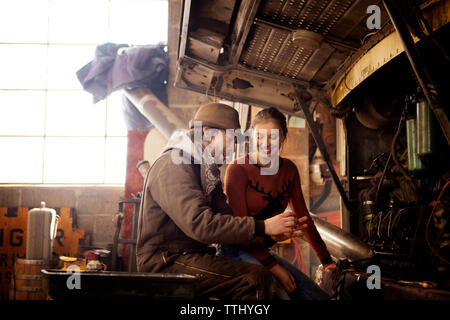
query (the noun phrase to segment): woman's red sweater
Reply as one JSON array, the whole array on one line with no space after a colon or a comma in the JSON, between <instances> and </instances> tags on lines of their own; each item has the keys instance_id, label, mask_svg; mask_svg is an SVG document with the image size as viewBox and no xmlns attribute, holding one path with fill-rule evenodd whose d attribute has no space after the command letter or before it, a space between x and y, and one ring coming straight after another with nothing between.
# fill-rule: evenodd
<instances>
[{"instance_id":1,"label":"woman's red sweater","mask_svg":"<svg viewBox=\"0 0 450 320\"><path fill-rule=\"evenodd\" d=\"M331 262L330 255L311 218L307 209L301 189L300 178L297 168L293 162L289 159L280 157L279 168L278 172L273 175L261 175L260 168L258 165L249 163L248 157L236 160L227 167L224 184L228 202L235 216L253 216L257 219L264 220L274 215L284 212L288 204L297 217L308 216L308 226L303 232L305 236L323 265ZM268 249L263 249L251 252L264 266L270 268L278 263L270 253Z\"/></svg>"}]
</instances>

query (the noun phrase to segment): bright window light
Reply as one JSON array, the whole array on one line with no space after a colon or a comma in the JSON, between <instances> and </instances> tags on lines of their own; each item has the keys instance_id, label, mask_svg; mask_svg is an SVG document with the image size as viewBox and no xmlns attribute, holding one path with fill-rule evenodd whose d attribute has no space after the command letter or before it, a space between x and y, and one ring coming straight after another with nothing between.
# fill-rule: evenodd
<instances>
[{"instance_id":1,"label":"bright window light","mask_svg":"<svg viewBox=\"0 0 450 320\"><path fill-rule=\"evenodd\" d=\"M0 0L0 42L5 43L46 43L48 38L48 12L49 0Z\"/></svg>"},{"instance_id":2,"label":"bright window light","mask_svg":"<svg viewBox=\"0 0 450 320\"><path fill-rule=\"evenodd\" d=\"M32 91L16 90L12 91L8 90L0 90L0 136L18 136L22 135L29 136L41 136L44 134L45 112L45 105L46 99L44 91Z\"/></svg>"},{"instance_id":3,"label":"bright window light","mask_svg":"<svg viewBox=\"0 0 450 320\"><path fill-rule=\"evenodd\" d=\"M102 101L95 103L91 94L83 90L75 72L94 59L96 47L107 42L141 45L167 43L168 19L168 1L150 0L0 0L0 184L124 184L126 175L127 131L122 112L122 92L115 92Z\"/></svg>"},{"instance_id":4,"label":"bright window light","mask_svg":"<svg viewBox=\"0 0 450 320\"><path fill-rule=\"evenodd\" d=\"M167 27L168 19L168 1L152 1L130 0L111 0L111 26L109 30L109 41L119 43L127 43L131 42L135 44L142 45L151 43L156 44L159 42L166 42L168 29Z\"/></svg>"},{"instance_id":5,"label":"bright window light","mask_svg":"<svg viewBox=\"0 0 450 320\"><path fill-rule=\"evenodd\" d=\"M50 4L49 23L50 21L49 36L50 43L59 43L92 44L103 43L107 41L108 27L108 17L109 1L105 0L51 0Z\"/></svg>"},{"instance_id":6,"label":"bright window light","mask_svg":"<svg viewBox=\"0 0 450 320\"><path fill-rule=\"evenodd\" d=\"M92 101L92 97L89 93L82 91L49 91L47 99L47 111L46 134L49 136L105 136L105 119L106 113L105 108L105 102L101 101L94 105Z\"/></svg>"},{"instance_id":7,"label":"bright window light","mask_svg":"<svg viewBox=\"0 0 450 320\"><path fill-rule=\"evenodd\" d=\"M82 89L82 85L77 78L74 70L78 70L91 60L93 59L95 52L95 45L82 45L78 46L70 45L50 45L48 49L48 70L47 83L48 89Z\"/></svg>"},{"instance_id":8,"label":"bright window light","mask_svg":"<svg viewBox=\"0 0 450 320\"><path fill-rule=\"evenodd\" d=\"M47 45L7 44L0 44L0 89L46 89L47 58Z\"/></svg>"},{"instance_id":9,"label":"bright window light","mask_svg":"<svg viewBox=\"0 0 450 320\"><path fill-rule=\"evenodd\" d=\"M122 107L123 109L122 98L123 94L120 92L113 92L107 99L107 136L127 136L127 130L124 120L123 122Z\"/></svg>"},{"instance_id":10,"label":"bright window light","mask_svg":"<svg viewBox=\"0 0 450 320\"><path fill-rule=\"evenodd\" d=\"M56 138L50 137L46 139L44 164L44 183L103 183L104 177L104 151L105 143L104 138Z\"/></svg>"},{"instance_id":11,"label":"bright window light","mask_svg":"<svg viewBox=\"0 0 450 320\"><path fill-rule=\"evenodd\" d=\"M42 182L43 146L44 139L39 137L0 137L0 150L2 150L0 161L0 180L4 183L38 183Z\"/></svg>"},{"instance_id":12,"label":"bright window light","mask_svg":"<svg viewBox=\"0 0 450 320\"><path fill-rule=\"evenodd\" d=\"M121 137L109 137L106 139L105 160L105 182L114 184L123 182L123 174L126 170L126 155L123 151L127 146L127 138Z\"/></svg>"}]
</instances>

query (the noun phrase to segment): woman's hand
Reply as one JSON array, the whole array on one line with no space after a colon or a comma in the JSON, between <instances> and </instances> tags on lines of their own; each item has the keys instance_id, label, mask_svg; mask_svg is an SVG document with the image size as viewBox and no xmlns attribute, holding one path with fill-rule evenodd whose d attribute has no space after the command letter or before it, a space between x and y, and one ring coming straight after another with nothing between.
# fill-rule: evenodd
<instances>
[{"instance_id":1,"label":"woman's hand","mask_svg":"<svg viewBox=\"0 0 450 320\"><path fill-rule=\"evenodd\" d=\"M293 237L299 237L303 236L303 230L305 230L308 226L308 217L304 216L300 218L297 218L295 223L294 230L292 234Z\"/></svg>"},{"instance_id":2,"label":"woman's hand","mask_svg":"<svg viewBox=\"0 0 450 320\"><path fill-rule=\"evenodd\" d=\"M326 288L331 288L333 285L335 281L334 279L335 277L335 272L337 269L336 263L333 261L323 266L323 271L322 275L323 279L323 287Z\"/></svg>"},{"instance_id":3,"label":"woman's hand","mask_svg":"<svg viewBox=\"0 0 450 320\"><path fill-rule=\"evenodd\" d=\"M270 236L277 236L282 235L286 233L293 233L296 222L296 217L290 212L284 212L268 219L264 220L265 228L265 233Z\"/></svg>"},{"instance_id":4,"label":"woman's hand","mask_svg":"<svg viewBox=\"0 0 450 320\"><path fill-rule=\"evenodd\" d=\"M273 274L288 292L292 292L296 290L296 284L295 280L293 276L289 271L278 264L269 269Z\"/></svg>"}]
</instances>

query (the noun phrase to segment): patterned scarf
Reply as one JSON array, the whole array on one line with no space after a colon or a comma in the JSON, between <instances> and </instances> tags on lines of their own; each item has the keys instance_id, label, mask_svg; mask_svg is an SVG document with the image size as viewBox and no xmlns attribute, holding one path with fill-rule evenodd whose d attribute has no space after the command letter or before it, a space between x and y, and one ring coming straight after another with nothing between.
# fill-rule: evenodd
<instances>
[{"instance_id":1,"label":"patterned scarf","mask_svg":"<svg viewBox=\"0 0 450 320\"><path fill-rule=\"evenodd\" d=\"M165 147L161 153L161 154L171 149L176 149L180 150L180 156L186 161L183 163L200 163L200 179L203 191L209 202L211 202L214 195L218 192L222 193L222 184L220 178L220 173L219 166L214 163L208 163L207 159L205 159L206 155L203 155L203 148L201 144L195 144L193 141L193 130L185 130L179 129L174 131Z\"/></svg>"}]
</instances>

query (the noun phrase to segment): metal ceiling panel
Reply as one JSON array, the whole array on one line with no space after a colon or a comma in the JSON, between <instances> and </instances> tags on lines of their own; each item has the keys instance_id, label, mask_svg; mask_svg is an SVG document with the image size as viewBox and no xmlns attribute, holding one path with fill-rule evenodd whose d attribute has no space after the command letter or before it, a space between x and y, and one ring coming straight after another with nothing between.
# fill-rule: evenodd
<instances>
[{"instance_id":1,"label":"metal ceiling panel","mask_svg":"<svg viewBox=\"0 0 450 320\"><path fill-rule=\"evenodd\" d=\"M345 60L361 47L361 38L371 32L365 25L367 7L372 4L371 0L226 0L220 4L219 8L208 5L209 0L185 0L178 60L176 85L179 87L244 102L262 105L279 105L285 112L294 113L299 112L294 96L294 87L302 87L318 92L321 100L326 94L324 88L328 80L332 79L338 68ZM294 42L293 37L299 29L312 32L320 38L316 47L310 47ZM249 85L235 85L247 81ZM220 11L224 12L224 16L220 16Z\"/></svg>"}]
</instances>

